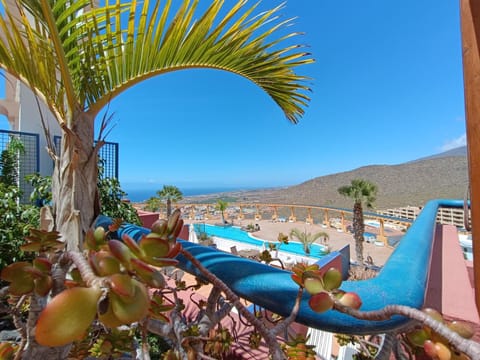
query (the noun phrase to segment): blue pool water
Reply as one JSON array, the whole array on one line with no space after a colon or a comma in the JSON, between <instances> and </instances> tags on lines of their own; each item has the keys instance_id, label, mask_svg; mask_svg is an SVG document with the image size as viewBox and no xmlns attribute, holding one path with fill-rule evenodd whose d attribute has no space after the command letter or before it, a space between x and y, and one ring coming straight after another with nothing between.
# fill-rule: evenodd
<instances>
[{"instance_id":1,"label":"blue pool water","mask_svg":"<svg viewBox=\"0 0 480 360\"><path fill-rule=\"evenodd\" d=\"M200 233L203 232L209 235L250 244L261 247L264 245L268 248L268 241L255 238L245 231L238 227L232 226L224 227L205 224L195 224L195 230ZM281 244L280 250L294 254L305 256L305 254L302 243L289 241L289 244ZM322 245L318 244L313 244L311 247L311 251L309 255L311 257L320 259L322 257L327 253ZM278 245L278 242L273 243Z\"/></svg>"}]
</instances>

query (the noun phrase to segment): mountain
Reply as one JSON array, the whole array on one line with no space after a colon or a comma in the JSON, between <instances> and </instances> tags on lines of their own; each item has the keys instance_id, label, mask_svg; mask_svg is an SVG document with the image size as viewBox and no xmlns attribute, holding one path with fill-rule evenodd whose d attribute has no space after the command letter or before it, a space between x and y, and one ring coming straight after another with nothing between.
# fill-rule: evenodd
<instances>
[{"instance_id":1,"label":"mountain","mask_svg":"<svg viewBox=\"0 0 480 360\"><path fill-rule=\"evenodd\" d=\"M463 198L467 189L468 182L467 161L466 157L458 156L449 156L424 160L398 165L380 165L366 166L350 171L326 176L318 177L300 184L277 192L278 201L284 203L291 202L299 204L320 204L338 207L351 207L351 201L338 194L337 190L340 186L349 185L352 179L361 178L372 182L378 186L378 192L375 207L379 209L407 206L423 206L427 200L438 198Z\"/></svg>"},{"instance_id":2,"label":"mountain","mask_svg":"<svg viewBox=\"0 0 480 360\"><path fill-rule=\"evenodd\" d=\"M413 162L417 161L433 159L436 158L458 156L462 156L466 157L467 155L467 147L465 146L461 146L444 152L433 155L415 160L411 161Z\"/></svg>"},{"instance_id":3,"label":"mountain","mask_svg":"<svg viewBox=\"0 0 480 360\"><path fill-rule=\"evenodd\" d=\"M221 197L228 197L228 201L296 204L309 205L323 205L337 207L352 207L351 200L339 195L337 189L341 186L350 184L353 179L360 178L368 180L378 185L378 191L375 209L383 209L407 206L423 206L428 200L438 198L447 198L464 199L468 184L468 169L466 153L466 147L460 147L449 151L397 165L371 165L344 172L314 178L297 185L279 189L273 189L217 194L213 196L209 196L210 200Z\"/></svg>"}]
</instances>

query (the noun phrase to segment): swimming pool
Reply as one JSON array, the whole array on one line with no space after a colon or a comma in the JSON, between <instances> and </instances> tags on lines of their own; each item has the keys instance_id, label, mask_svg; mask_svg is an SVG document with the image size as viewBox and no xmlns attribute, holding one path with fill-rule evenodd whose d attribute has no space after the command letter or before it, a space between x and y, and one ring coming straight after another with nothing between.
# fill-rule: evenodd
<instances>
[{"instance_id":1,"label":"swimming pool","mask_svg":"<svg viewBox=\"0 0 480 360\"><path fill-rule=\"evenodd\" d=\"M197 233L205 233L210 236L214 236L249 244L259 247L263 247L268 248L270 243L277 245L280 243L276 242L271 242L254 237L249 233L236 226L229 226L225 227L206 224L195 224L194 226ZM297 255L306 256L302 243L290 241L288 244L281 244L280 249L282 251ZM308 256L319 259L328 253L325 248L325 247L320 244L313 244L311 247L311 251Z\"/></svg>"}]
</instances>

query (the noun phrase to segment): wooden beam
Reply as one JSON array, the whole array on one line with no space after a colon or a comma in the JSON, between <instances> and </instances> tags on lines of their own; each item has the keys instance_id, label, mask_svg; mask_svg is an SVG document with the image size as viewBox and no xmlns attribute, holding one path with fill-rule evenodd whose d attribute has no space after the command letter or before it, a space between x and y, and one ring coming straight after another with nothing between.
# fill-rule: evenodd
<instances>
[{"instance_id":1,"label":"wooden beam","mask_svg":"<svg viewBox=\"0 0 480 360\"><path fill-rule=\"evenodd\" d=\"M462 44L464 79L467 145L470 187L471 211L474 269L475 298L477 309L480 315L480 51L480 0L460 0Z\"/></svg>"}]
</instances>

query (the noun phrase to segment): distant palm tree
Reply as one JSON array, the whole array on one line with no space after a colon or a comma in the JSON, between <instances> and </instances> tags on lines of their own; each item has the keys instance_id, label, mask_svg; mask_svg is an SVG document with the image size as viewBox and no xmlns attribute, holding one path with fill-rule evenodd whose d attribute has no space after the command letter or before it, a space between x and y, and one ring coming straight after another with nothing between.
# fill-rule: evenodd
<instances>
[{"instance_id":1,"label":"distant palm tree","mask_svg":"<svg viewBox=\"0 0 480 360\"><path fill-rule=\"evenodd\" d=\"M222 220L222 224L223 224L227 223L225 221L224 213L228 206L228 202L225 201L221 199L220 198L217 202L216 209L218 209L221 213Z\"/></svg>"},{"instance_id":2,"label":"distant palm tree","mask_svg":"<svg viewBox=\"0 0 480 360\"><path fill-rule=\"evenodd\" d=\"M376 185L366 180L360 179L355 179L351 181L351 185L339 187L338 192L342 195L354 200L353 215L353 230L355 242L356 257L359 264L363 264L363 252L364 232L365 228L363 216L363 203L368 208L373 208L373 204L376 199L377 189Z\"/></svg>"},{"instance_id":3,"label":"distant palm tree","mask_svg":"<svg viewBox=\"0 0 480 360\"><path fill-rule=\"evenodd\" d=\"M157 191L157 195L159 196L160 200L166 202L167 212L167 217L171 216L172 210L172 203L175 203L183 199L183 195L181 191L175 186L171 185L164 185L162 190Z\"/></svg>"},{"instance_id":4,"label":"distant palm tree","mask_svg":"<svg viewBox=\"0 0 480 360\"><path fill-rule=\"evenodd\" d=\"M318 239L322 237L327 239L329 235L325 232L321 231L317 233L311 234L313 233L307 233L306 231L302 231L296 228L295 228L291 230L290 234L290 238L295 239L296 239L301 243L303 244L304 250L306 254L310 254L310 251L311 245L315 243Z\"/></svg>"},{"instance_id":5,"label":"distant palm tree","mask_svg":"<svg viewBox=\"0 0 480 360\"><path fill-rule=\"evenodd\" d=\"M145 210L155 212L159 211L161 206L161 202L159 198L154 196L152 197L151 197L147 200L146 201Z\"/></svg>"}]
</instances>

